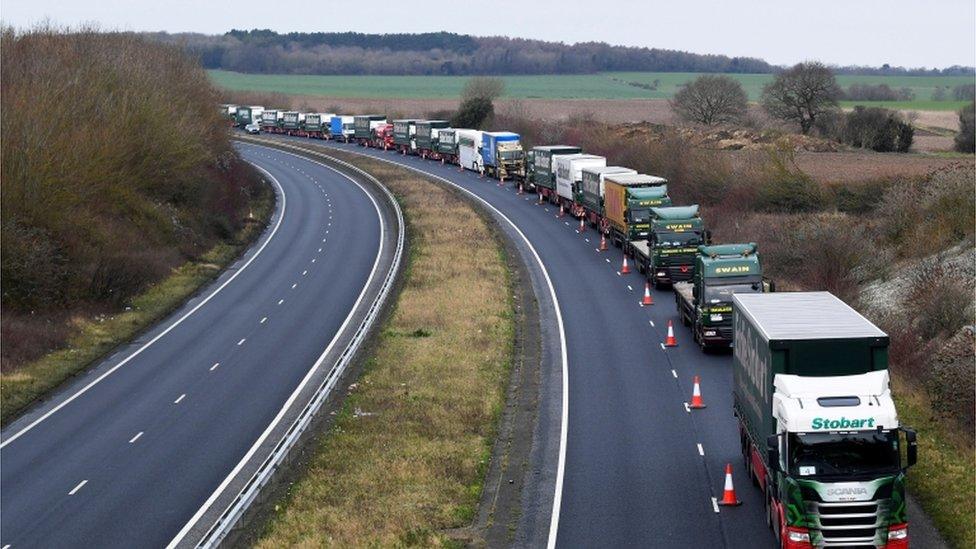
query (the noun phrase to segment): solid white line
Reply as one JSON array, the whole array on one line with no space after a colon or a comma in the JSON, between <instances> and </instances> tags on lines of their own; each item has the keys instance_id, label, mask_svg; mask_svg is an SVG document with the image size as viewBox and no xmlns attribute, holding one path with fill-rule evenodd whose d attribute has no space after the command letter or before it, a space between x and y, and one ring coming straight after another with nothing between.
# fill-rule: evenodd
<instances>
[{"instance_id":1,"label":"solid white line","mask_svg":"<svg viewBox=\"0 0 976 549\"><path fill-rule=\"evenodd\" d=\"M704 456L705 455L703 447L701 443L698 443L697 446L700 456Z\"/></svg>"},{"instance_id":2,"label":"solid white line","mask_svg":"<svg viewBox=\"0 0 976 549\"><path fill-rule=\"evenodd\" d=\"M267 320L268 318L266 316L261 319L260 324L264 324Z\"/></svg>"},{"instance_id":3,"label":"solid white line","mask_svg":"<svg viewBox=\"0 0 976 549\"><path fill-rule=\"evenodd\" d=\"M370 273L357 299L347 316L331 341L281 408L275 417L234 468L169 543L166 549L173 549L180 543L256 452L283 418L296 399L318 370L352 319L354 314L365 297L366 293L376 274L383 254L386 225L376 200L358 181L338 170L322 163L307 159L340 175L357 185L372 202L380 223L378 252ZM282 151L278 151L284 154L292 154Z\"/></svg>"},{"instance_id":4,"label":"solid white line","mask_svg":"<svg viewBox=\"0 0 976 549\"><path fill-rule=\"evenodd\" d=\"M678 377L676 372L673 368L671 371L671 374L672 372L674 378L677 379Z\"/></svg>"},{"instance_id":5,"label":"solid white line","mask_svg":"<svg viewBox=\"0 0 976 549\"><path fill-rule=\"evenodd\" d=\"M173 404L177 404L181 402L186 396L185 392L184 394L182 394L175 400Z\"/></svg>"},{"instance_id":6,"label":"solid white line","mask_svg":"<svg viewBox=\"0 0 976 549\"><path fill-rule=\"evenodd\" d=\"M569 405L569 370L567 344L564 325L558 299L549 273L535 248L523 232L511 219L492 204L477 194L452 181L409 165L369 155L360 155L405 168L442 181L462 191L481 203L506 221L523 240L539 266L546 282L555 310L560 339L560 352L562 364L562 400L559 454L552 511L547 545L548 549L554 549L557 535L564 478L568 431Z\"/></svg>"},{"instance_id":7,"label":"solid white line","mask_svg":"<svg viewBox=\"0 0 976 549\"><path fill-rule=\"evenodd\" d=\"M711 499L712 502L712 506L715 513L719 513L719 507L717 503L717 499L713 496Z\"/></svg>"},{"instance_id":8,"label":"solid white line","mask_svg":"<svg viewBox=\"0 0 976 549\"><path fill-rule=\"evenodd\" d=\"M72 395L16 433L0 443L0 449L13 442L71 402L86 392L92 387L113 373L145 350L172 330L209 301L227 286L257 258L271 241L277 232L285 215L287 200L283 189L280 184L269 172L255 165L270 178L281 194L281 211L277 221L268 237L249 260L237 270L222 284L189 311L157 335L127 357Z\"/></svg>"},{"instance_id":9,"label":"solid white line","mask_svg":"<svg viewBox=\"0 0 976 549\"><path fill-rule=\"evenodd\" d=\"M237 346L241 346L246 340L246 338L242 338L237 344Z\"/></svg>"},{"instance_id":10,"label":"solid white line","mask_svg":"<svg viewBox=\"0 0 976 549\"><path fill-rule=\"evenodd\" d=\"M69 496L73 495L79 491L85 484L87 484L88 480L83 480L71 490L68 494Z\"/></svg>"},{"instance_id":11,"label":"solid white line","mask_svg":"<svg viewBox=\"0 0 976 549\"><path fill-rule=\"evenodd\" d=\"M131 444L137 441L144 433L145 432L140 431L140 432L136 434L133 438L129 440L130 445Z\"/></svg>"},{"instance_id":12,"label":"solid white line","mask_svg":"<svg viewBox=\"0 0 976 549\"><path fill-rule=\"evenodd\" d=\"M220 363L219 362L215 362L212 367L208 370L212 371L219 367Z\"/></svg>"}]
</instances>

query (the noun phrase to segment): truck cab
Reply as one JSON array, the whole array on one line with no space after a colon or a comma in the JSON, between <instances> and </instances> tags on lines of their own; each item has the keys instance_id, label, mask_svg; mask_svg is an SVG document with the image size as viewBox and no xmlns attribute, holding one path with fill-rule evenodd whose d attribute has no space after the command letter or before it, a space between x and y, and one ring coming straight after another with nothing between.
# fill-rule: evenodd
<instances>
[{"instance_id":1,"label":"truck cab","mask_svg":"<svg viewBox=\"0 0 976 549\"><path fill-rule=\"evenodd\" d=\"M393 140L396 150L402 154L414 154L416 150L416 125L419 120L415 119L399 119L393 121Z\"/></svg>"},{"instance_id":2,"label":"truck cab","mask_svg":"<svg viewBox=\"0 0 976 549\"><path fill-rule=\"evenodd\" d=\"M519 134L508 132L482 132L481 152L485 170L489 176L502 180L507 179L516 179L524 176L524 167L525 155L520 140Z\"/></svg>"},{"instance_id":3,"label":"truck cab","mask_svg":"<svg viewBox=\"0 0 976 549\"><path fill-rule=\"evenodd\" d=\"M418 153L424 158L433 157L437 160L437 146L439 138L439 133L441 129L448 128L450 124L448 120L426 120L417 122L416 127L416 140Z\"/></svg>"},{"instance_id":4,"label":"truck cab","mask_svg":"<svg viewBox=\"0 0 976 549\"><path fill-rule=\"evenodd\" d=\"M707 243L708 237L702 220L699 215L698 205L679 207L651 207L652 218L650 235L648 241L650 254L646 272L652 283L658 288L671 285L675 282L690 280L695 270L695 259L699 246Z\"/></svg>"},{"instance_id":5,"label":"truck cab","mask_svg":"<svg viewBox=\"0 0 976 549\"><path fill-rule=\"evenodd\" d=\"M393 147L393 124L383 123L374 128L370 145L374 147L386 150Z\"/></svg>"},{"instance_id":6,"label":"truck cab","mask_svg":"<svg viewBox=\"0 0 976 549\"><path fill-rule=\"evenodd\" d=\"M375 129L381 125L386 124L386 115L368 114L370 115L357 115L353 117L353 136L356 142L362 146L368 146L371 142L373 138Z\"/></svg>"},{"instance_id":7,"label":"truck cab","mask_svg":"<svg viewBox=\"0 0 976 549\"><path fill-rule=\"evenodd\" d=\"M777 541L783 548L855 547L896 549L908 547L908 523L905 498L905 473L917 460L916 432L901 426L889 386L887 335L840 300L826 292L793 292L766 294L734 294L735 342L733 369L733 407L740 426L740 440L747 469L765 495L766 510Z\"/></svg>"},{"instance_id":8,"label":"truck cab","mask_svg":"<svg viewBox=\"0 0 976 549\"><path fill-rule=\"evenodd\" d=\"M676 282L673 286L678 312L684 325L692 327L694 340L703 348L727 347L733 343L732 315L733 311L732 296L738 293L761 293L773 290L773 285L764 278L756 243L739 244L705 245L697 247L697 254L694 258L694 271L692 280Z\"/></svg>"},{"instance_id":9,"label":"truck cab","mask_svg":"<svg viewBox=\"0 0 976 549\"><path fill-rule=\"evenodd\" d=\"M608 235L615 245L624 247L625 251L630 251L629 243L647 240L650 234L652 215L651 208L671 206L671 201L667 189L667 180L660 177L643 174L612 174L604 176L604 214L601 223L601 230Z\"/></svg>"},{"instance_id":10,"label":"truck cab","mask_svg":"<svg viewBox=\"0 0 976 549\"><path fill-rule=\"evenodd\" d=\"M481 173L484 169L483 159L481 153L481 149L482 131L471 129L457 129L456 132L458 144L458 162L460 166L466 169Z\"/></svg>"}]
</instances>

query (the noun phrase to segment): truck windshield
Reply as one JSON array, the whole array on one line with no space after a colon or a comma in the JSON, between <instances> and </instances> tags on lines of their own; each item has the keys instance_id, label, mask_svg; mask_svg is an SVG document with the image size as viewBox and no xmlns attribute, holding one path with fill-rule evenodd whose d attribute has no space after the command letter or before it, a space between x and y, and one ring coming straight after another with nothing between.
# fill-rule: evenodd
<instances>
[{"instance_id":1,"label":"truck windshield","mask_svg":"<svg viewBox=\"0 0 976 549\"><path fill-rule=\"evenodd\" d=\"M522 150L499 150L500 157L505 160L519 160L522 156Z\"/></svg>"},{"instance_id":2,"label":"truck windshield","mask_svg":"<svg viewBox=\"0 0 976 549\"><path fill-rule=\"evenodd\" d=\"M698 246L701 242L701 238L699 234L692 232L683 232L679 233L673 232L660 232L655 235L657 245L661 247L675 247Z\"/></svg>"},{"instance_id":3,"label":"truck windshield","mask_svg":"<svg viewBox=\"0 0 976 549\"><path fill-rule=\"evenodd\" d=\"M899 443L897 431L880 431L842 433L809 433L805 434L791 433L789 437L789 467L792 474L801 477L817 477L871 475L897 472L900 465Z\"/></svg>"},{"instance_id":4,"label":"truck windshield","mask_svg":"<svg viewBox=\"0 0 976 549\"><path fill-rule=\"evenodd\" d=\"M733 293L760 293L762 290L762 283L758 281L755 282L748 282L729 284L720 284L712 285L706 284L704 288L704 300L708 303L714 303L731 302Z\"/></svg>"},{"instance_id":5,"label":"truck windshield","mask_svg":"<svg viewBox=\"0 0 976 549\"><path fill-rule=\"evenodd\" d=\"M646 223L650 221L650 210L645 208L638 209L631 209L629 213L630 215L630 221L633 223Z\"/></svg>"}]
</instances>

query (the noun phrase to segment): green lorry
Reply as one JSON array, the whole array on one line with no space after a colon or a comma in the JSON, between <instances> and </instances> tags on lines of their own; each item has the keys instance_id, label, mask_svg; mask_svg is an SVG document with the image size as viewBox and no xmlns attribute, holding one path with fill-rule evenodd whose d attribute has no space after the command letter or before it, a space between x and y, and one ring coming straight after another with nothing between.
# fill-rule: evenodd
<instances>
[{"instance_id":1,"label":"green lorry","mask_svg":"<svg viewBox=\"0 0 976 549\"><path fill-rule=\"evenodd\" d=\"M763 277L762 267L755 243L698 246L694 258L693 278L689 281L674 282L673 286L678 314L684 325L691 327L694 339L702 348L727 347L733 343L732 318L733 314L732 295L739 293L758 293L772 291L774 286Z\"/></svg>"},{"instance_id":2,"label":"green lorry","mask_svg":"<svg viewBox=\"0 0 976 549\"><path fill-rule=\"evenodd\" d=\"M631 243L635 264L639 272L644 273L649 281L657 288L666 287L678 281L690 280L694 272L694 261L698 246L708 242L707 232L700 217L698 204L693 206L651 207L650 233L646 241L635 241Z\"/></svg>"},{"instance_id":3,"label":"green lorry","mask_svg":"<svg viewBox=\"0 0 976 549\"><path fill-rule=\"evenodd\" d=\"M889 387L888 358L889 339L886 334L838 298L827 292L737 293L733 297L734 356L733 361L733 409L739 425L741 447L748 474L764 493L767 517L781 548L845 547L908 548L908 525L905 496L905 472L917 459L916 432L900 425Z\"/></svg>"},{"instance_id":4,"label":"green lorry","mask_svg":"<svg viewBox=\"0 0 976 549\"><path fill-rule=\"evenodd\" d=\"M628 243L645 240L649 237L651 224L651 208L671 206L671 201L667 192L667 180L661 177L639 174L616 173L604 175L604 210L599 229L610 238L614 244L630 251Z\"/></svg>"},{"instance_id":5,"label":"green lorry","mask_svg":"<svg viewBox=\"0 0 976 549\"><path fill-rule=\"evenodd\" d=\"M393 141L395 149L402 154L414 154L416 150L416 124L421 120L413 119L399 119L393 121Z\"/></svg>"},{"instance_id":6,"label":"green lorry","mask_svg":"<svg viewBox=\"0 0 976 549\"><path fill-rule=\"evenodd\" d=\"M556 191L556 165L554 157L561 155L577 154L582 152L581 147L562 145L534 146L527 154L526 168L527 180L530 189L534 192L542 195L545 199L555 202L558 198Z\"/></svg>"}]
</instances>

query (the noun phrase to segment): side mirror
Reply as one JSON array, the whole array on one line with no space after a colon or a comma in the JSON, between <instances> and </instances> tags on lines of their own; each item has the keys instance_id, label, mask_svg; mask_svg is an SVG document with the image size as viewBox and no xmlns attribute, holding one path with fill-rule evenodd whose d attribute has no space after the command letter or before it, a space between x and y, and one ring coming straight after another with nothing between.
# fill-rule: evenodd
<instances>
[{"instance_id":1,"label":"side mirror","mask_svg":"<svg viewBox=\"0 0 976 549\"><path fill-rule=\"evenodd\" d=\"M704 241L706 245L710 245L712 241L712 234L710 230L706 229L705 231L704 229Z\"/></svg>"},{"instance_id":2,"label":"side mirror","mask_svg":"<svg viewBox=\"0 0 976 549\"><path fill-rule=\"evenodd\" d=\"M779 435L770 435L767 439L767 461L770 468L776 471L780 470L779 463L780 462L779 455Z\"/></svg>"},{"instance_id":3,"label":"side mirror","mask_svg":"<svg viewBox=\"0 0 976 549\"><path fill-rule=\"evenodd\" d=\"M918 451L917 442L917 434L913 429L907 428L902 428L902 430L905 434L905 438L907 446L907 463L906 468L915 465L917 462L917 455Z\"/></svg>"}]
</instances>

